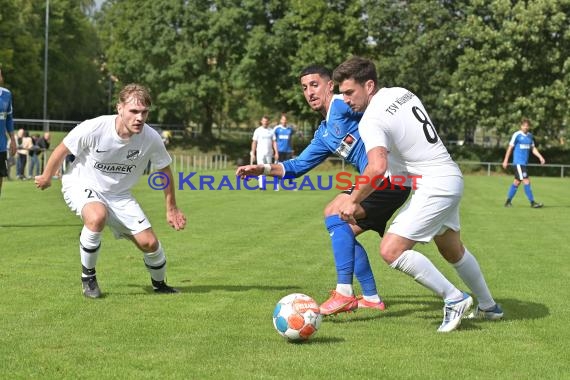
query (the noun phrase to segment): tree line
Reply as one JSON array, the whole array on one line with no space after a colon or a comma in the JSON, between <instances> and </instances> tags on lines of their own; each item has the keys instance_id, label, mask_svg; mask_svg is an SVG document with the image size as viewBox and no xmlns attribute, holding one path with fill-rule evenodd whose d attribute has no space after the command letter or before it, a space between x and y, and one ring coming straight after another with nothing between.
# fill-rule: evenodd
<instances>
[{"instance_id":1,"label":"tree line","mask_svg":"<svg viewBox=\"0 0 570 380\"><path fill-rule=\"evenodd\" d=\"M195 125L208 137L214 125L234 128L244 125L253 126L262 114L289 113L297 121L318 125L319 117L307 107L300 91L298 75L302 68L313 63L323 64L332 69L351 55L364 55L376 61L381 86L403 86L420 95L442 136L470 141L477 126L504 138L517 128L521 117L530 117L537 136L550 144L559 144L567 131L570 104L570 0L469 0L310 0L108 0L97 10L93 0L49 0L47 118L80 120L113 111L116 92L125 84L137 81L150 87L154 100L151 118L154 122ZM16 118L43 118L45 15L47 0L0 0L0 63L8 86L13 92Z\"/></svg>"}]
</instances>

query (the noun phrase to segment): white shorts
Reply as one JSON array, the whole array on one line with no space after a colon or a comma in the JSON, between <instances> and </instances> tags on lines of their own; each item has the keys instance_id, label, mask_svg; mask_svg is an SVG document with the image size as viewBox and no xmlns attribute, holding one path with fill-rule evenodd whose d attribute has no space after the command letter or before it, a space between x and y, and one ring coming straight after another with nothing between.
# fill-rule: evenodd
<instances>
[{"instance_id":1,"label":"white shorts","mask_svg":"<svg viewBox=\"0 0 570 380\"><path fill-rule=\"evenodd\" d=\"M114 235L117 239L137 234L151 227L151 224L138 203L131 195L114 196L104 195L88 187L75 184L62 187L62 191L65 201L71 210L81 217L83 208L87 203L94 202L99 202L105 205L108 213L106 223L112 231Z\"/></svg>"},{"instance_id":2,"label":"white shorts","mask_svg":"<svg viewBox=\"0 0 570 380\"><path fill-rule=\"evenodd\" d=\"M269 164L273 163L273 157L272 153L267 153L265 154L257 154L256 156L256 160L257 164Z\"/></svg>"},{"instance_id":3,"label":"white shorts","mask_svg":"<svg viewBox=\"0 0 570 380\"><path fill-rule=\"evenodd\" d=\"M389 233L393 233L411 240L424 243L430 242L434 236L441 235L448 229L456 231L460 231L460 219L459 214L460 202L463 191L463 181L461 177L457 176L438 178L438 190L434 190L428 186L423 186L416 190L408 201L400 211L393 221L388 230Z\"/></svg>"}]
</instances>

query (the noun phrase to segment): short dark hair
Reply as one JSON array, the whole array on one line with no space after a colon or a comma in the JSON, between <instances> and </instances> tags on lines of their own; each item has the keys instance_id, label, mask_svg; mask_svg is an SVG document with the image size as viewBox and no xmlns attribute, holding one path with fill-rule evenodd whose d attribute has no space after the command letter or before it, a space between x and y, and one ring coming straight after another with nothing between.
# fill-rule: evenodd
<instances>
[{"instance_id":1,"label":"short dark hair","mask_svg":"<svg viewBox=\"0 0 570 380\"><path fill-rule=\"evenodd\" d=\"M375 65L371 60L356 56L354 56L339 65L333 72L333 80L338 83L348 79L352 79L358 83L362 84L371 79L376 86L377 84L377 75Z\"/></svg>"},{"instance_id":2,"label":"short dark hair","mask_svg":"<svg viewBox=\"0 0 570 380\"><path fill-rule=\"evenodd\" d=\"M307 75L313 74L317 74L321 77L325 78L332 79L332 71L327 68L321 65L317 65L316 64L305 67L302 71L299 76L299 79Z\"/></svg>"},{"instance_id":3,"label":"short dark hair","mask_svg":"<svg viewBox=\"0 0 570 380\"><path fill-rule=\"evenodd\" d=\"M529 119L525 117L524 116L521 120L521 125L524 124L528 124L530 128L531 124L531 123L530 119Z\"/></svg>"}]
</instances>

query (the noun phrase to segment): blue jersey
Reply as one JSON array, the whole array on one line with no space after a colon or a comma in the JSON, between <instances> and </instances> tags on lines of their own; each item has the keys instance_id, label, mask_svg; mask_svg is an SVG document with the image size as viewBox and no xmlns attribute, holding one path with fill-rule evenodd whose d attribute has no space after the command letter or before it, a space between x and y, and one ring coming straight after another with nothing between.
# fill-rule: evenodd
<instances>
[{"instance_id":1,"label":"blue jersey","mask_svg":"<svg viewBox=\"0 0 570 380\"><path fill-rule=\"evenodd\" d=\"M13 132L14 130L13 124L12 97L11 92L5 88L0 87L0 152L7 151L7 146L8 142L7 137L7 132Z\"/></svg>"},{"instance_id":2,"label":"blue jersey","mask_svg":"<svg viewBox=\"0 0 570 380\"><path fill-rule=\"evenodd\" d=\"M513 153L512 165L528 165L529 156L530 152L534 146L534 142L533 137L531 133L526 133L526 134L521 131L516 131L513 135L508 145L514 146Z\"/></svg>"},{"instance_id":3,"label":"blue jersey","mask_svg":"<svg viewBox=\"0 0 570 380\"><path fill-rule=\"evenodd\" d=\"M294 132L293 128L290 126L284 126L280 124L275 127L274 130L278 152L290 153L293 151L292 146L292 136Z\"/></svg>"},{"instance_id":4,"label":"blue jersey","mask_svg":"<svg viewBox=\"0 0 570 380\"><path fill-rule=\"evenodd\" d=\"M363 114L354 112L350 108L343 100L342 95L335 95L331 101L326 119L322 121L314 135L312 140L299 156L293 159L283 162L283 166L285 170L285 176L290 177L299 177L318 165L331 155L334 154L342 158L353 165L362 174L368 163L366 150L358 131L358 124Z\"/></svg>"}]
</instances>

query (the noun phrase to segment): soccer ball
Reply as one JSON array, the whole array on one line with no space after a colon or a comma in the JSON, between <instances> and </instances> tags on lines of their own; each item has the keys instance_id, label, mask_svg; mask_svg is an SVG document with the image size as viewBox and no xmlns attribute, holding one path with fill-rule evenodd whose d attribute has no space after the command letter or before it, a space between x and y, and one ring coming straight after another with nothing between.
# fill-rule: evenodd
<instances>
[{"instance_id":1,"label":"soccer ball","mask_svg":"<svg viewBox=\"0 0 570 380\"><path fill-rule=\"evenodd\" d=\"M307 295L299 293L293 293L282 298L277 304L273 313L273 324L278 333L289 341L305 341L315 334L321 325L322 316L319 311L319 306L314 299Z\"/></svg>"}]
</instances>

